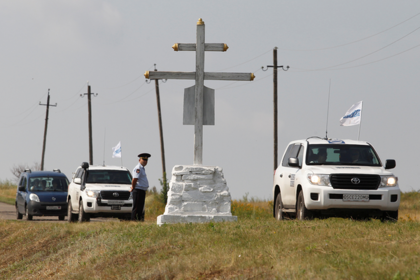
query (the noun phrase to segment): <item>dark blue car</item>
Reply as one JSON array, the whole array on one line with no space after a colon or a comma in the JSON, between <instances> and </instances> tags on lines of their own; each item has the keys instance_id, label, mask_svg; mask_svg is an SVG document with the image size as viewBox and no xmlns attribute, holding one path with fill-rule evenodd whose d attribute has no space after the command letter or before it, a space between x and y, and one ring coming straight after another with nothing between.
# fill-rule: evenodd
<instances>
[{"instance_id":1,"label":"dark blue car","mask_svg":"<svg viewBox=\"0 0 420 280\"><path fill-rule=\"evenodd\" d=\"M25 170L20 177L18 183L15 206L16 206L16 218L21 220L24 215L26 220L32 220L33 216L58 216L59 220L63 220L67 214L67 204L66 200L67 196L69 182L65 174L61 173L59 169L52 171L37 171Z\"/></svg>"}]
</instances>

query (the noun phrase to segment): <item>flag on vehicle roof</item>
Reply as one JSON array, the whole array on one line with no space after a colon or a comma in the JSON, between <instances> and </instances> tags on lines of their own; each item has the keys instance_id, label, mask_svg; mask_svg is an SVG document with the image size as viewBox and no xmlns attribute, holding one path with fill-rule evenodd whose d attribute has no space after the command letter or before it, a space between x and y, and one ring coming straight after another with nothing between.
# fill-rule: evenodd
<instances>
[{"instance_id":1,"label":"flag on vehicle roof","mask_svg":"<svg viewBox=\"0 0 420 280\"><path fill-rule=\"evenodd\" d=\"M112 157L115 158L115 157L120 158L121 158L122 154L121 146L121 142L119 142L116 146L112 148L113 152L113 153Z\"/></svg>"},{"instance_id":2,"label":"flag on vehicle roof","mask_svg":"<svg viewBox=\"0 0 420 280\"><path fill-rule=\"evenodd\" d=\"M340 120L340 126L351 126L360 124L361 120L362 110L362 101L359 101L350 107L350 108Z\"/></svg>"}]
</instances>

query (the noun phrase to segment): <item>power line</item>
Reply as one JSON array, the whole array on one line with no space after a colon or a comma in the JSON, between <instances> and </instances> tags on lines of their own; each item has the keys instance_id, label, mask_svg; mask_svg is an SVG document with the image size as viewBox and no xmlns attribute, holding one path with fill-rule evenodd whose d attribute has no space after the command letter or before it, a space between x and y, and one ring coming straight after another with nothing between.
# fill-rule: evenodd
<instances>
[{"instance_id":1,"label":"power line","mask_svg":"<svg viewBox=\"0 0 420 280\"><path fill-rule=\"evenodd\" d=\"M342 63L331 66L326 67L322 68L314 69L301 69L304 71L317 71L328 70L329 68L333 68L335 67L344 65L361 59L371 55L380 51L390 46L403 39L407 37L413 33L420 29L420 27L417 28L405 35L385 46L367 54L352 60Z\"/></svg>"},{"instance_id":2,"label":"power line","mask_svg":"<svg viewBox=\"0 0 420 280\"><path fill-rule=\"evenodd\" d=\"M251 61L268 53L269 52L273 51L271 49L251 59L239 64L229 67L222 69L216 70L218 71L222 71L236 67L247 63Z\"/></svg>"},{"instance_id":3,"label":"power line","mask_svg":"<svg viewBox=\"0 0 420 280\"><path fill-rule=\"evenodd\" d=\"M331 47L322 48L316 49L287 49L279 48L280 50L291 51L315 51L326 50L336 48L353 44L369 39L383 33L392 29L410 20L411 19L420 15L420 13L417 13L417 14L389 28L372 35L368 36L358 40L343 44L338 45Z\"/></svg>"}]
</instances>

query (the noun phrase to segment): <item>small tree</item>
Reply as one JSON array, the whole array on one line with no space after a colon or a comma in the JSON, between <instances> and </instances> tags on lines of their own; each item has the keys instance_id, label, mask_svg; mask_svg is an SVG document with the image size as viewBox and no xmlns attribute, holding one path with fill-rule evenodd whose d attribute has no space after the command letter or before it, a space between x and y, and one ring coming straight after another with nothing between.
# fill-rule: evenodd
<instances>
[{"instance_id":1,"label":"small tree","mask_svg":"<svg viewBox=\"0 0 420 280\"><path fill-rule=\"evenodd\" d=\"M166 173L162 174L164 175L162 179L159 179L160 183L162 187L161 191L160 196L161 201L166 205L167 204L168 196L169 186L166 177Z\"/></svg>"},{"instance_id":2,"label":"small tree","mask_svg":"<svg viewBox=\"0 0 420 280\"><path fill-rule=\"evenodd\" d=\"M14 176L15 178L13 179L17 182L22 172L27 169L31 169L33 171L40 171L41 169L40 163L35 162L32 166L30 166L26 164L21 164L13 165L10 169L11 172Z\"/></svg>"}]
</instances>

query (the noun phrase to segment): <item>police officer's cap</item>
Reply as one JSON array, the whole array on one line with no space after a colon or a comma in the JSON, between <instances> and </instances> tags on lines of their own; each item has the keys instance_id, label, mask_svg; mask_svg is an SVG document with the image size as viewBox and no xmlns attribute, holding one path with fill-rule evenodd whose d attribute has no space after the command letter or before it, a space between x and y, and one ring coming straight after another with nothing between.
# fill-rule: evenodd
<instances>
[{"instance_id":1,"label":"police officer's cap","mask_svg":"<svg viewBox=\"0 0 420 280\"><path fill-rule=\"evenodd\" d=\"M142 157L148 158L152 156L148 153L142 153L137 156L140 158L144 158Z\"/></svg>"}]
</instances>

